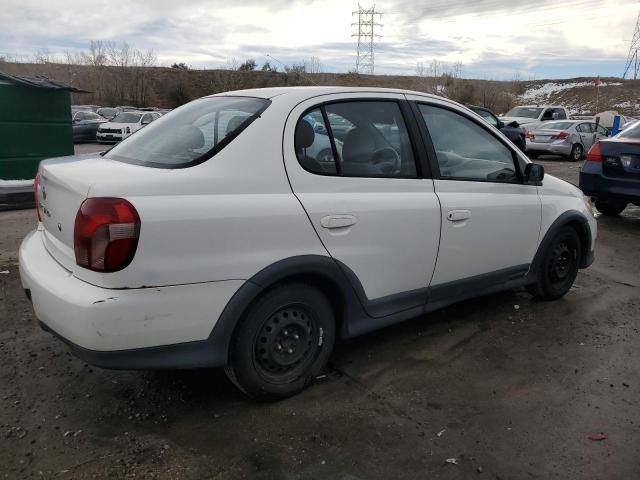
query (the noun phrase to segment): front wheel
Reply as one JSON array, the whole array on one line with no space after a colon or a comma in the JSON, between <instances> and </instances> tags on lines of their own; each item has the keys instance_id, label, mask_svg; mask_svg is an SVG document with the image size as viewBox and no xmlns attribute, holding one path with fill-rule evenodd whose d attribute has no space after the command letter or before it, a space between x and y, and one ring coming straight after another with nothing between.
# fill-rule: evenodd
<instances>
[{"instance_id":1,"label":"front wheel","mask_svg":"<svg viewBox=\"0 0 640 480\"><path fill-rule=\"evenodd\" d=\"M619 201L605 200L596 200L595 205L597 209L601 213L606 216L618 216L627 207L627 203Z\"/></svg>"},{"instance_id":2,"label":"front wheel","mask_svg":"<svg viewBox=\"0 0 640 480\"><path fill-rule=\"evenodd\" d=\"M225 370L231 381L241 390L253 399L264 401L278 400L292 396L300 392L310 384L326 365L335 341L335 320L332 308L324 294L315 288L304 284L295 283L279 285L266 292L248 311L234 333L230 350L229 363Z\"/></svg>"},{"instance_id":3,"label":"front wheel","mask_svg":"<svg viewBox=\"0 0 640 480\"><path fill-rule=\"evenodd\" d=\"M542 300L555 300L564 296L569 290L573 284L578 272L582 246L577 232L569 226L564 226L549 245L536 274L536 283L529 285L526 289L536 298Z\"/></svg>"}]
</instances>

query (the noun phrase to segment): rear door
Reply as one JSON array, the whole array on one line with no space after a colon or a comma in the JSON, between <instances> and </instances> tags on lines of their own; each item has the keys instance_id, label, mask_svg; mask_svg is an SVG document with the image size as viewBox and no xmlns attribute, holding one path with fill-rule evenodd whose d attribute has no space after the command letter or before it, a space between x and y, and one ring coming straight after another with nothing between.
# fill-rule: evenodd
<instances>
[{"instance_id":1,"label":"rear door","mask_svg":"<svg viewBox=\"0 0 640 480\"><path fill-rule=\"evenodd\" d=\"M402 94L330 94L306 101L297 106L290 114L284 132L284 160L292 189L304 207L319 237L330 255L337 260L351 281L360 283L366 297L366 307L370 315L377 317L423 304L436 261L440 232L440 206L434 191L433 180L423 176L426 160L415 122Z\"/></svg>"},{"instance_id":2,"label":"rear door","mask_svg":"<svg viewBox=\"0 0 640 480\"><path fill-rule=\"evenodd\" d=\"M526 163L496 130L447 102L416 96L408 96L415 102L415 112L421 122L431 158L435 189L442 206L442 231L439 254L432 282L434 296L446 295L448 286L456 287L455 282L471 279L478 282L478 286L486 286L488 282L500 282L526 274L535 254L539 238L541 218L541 203L536 186L522 184L522 171Z\"/></svg>"}]
</instances>

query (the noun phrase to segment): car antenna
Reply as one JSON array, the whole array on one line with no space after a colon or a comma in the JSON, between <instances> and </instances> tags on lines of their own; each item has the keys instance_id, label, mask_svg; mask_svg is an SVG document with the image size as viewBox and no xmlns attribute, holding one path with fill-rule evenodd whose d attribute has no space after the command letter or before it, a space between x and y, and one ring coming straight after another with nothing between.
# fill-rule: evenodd
<instances>
[{"instance_id":1,"label":"car antenna","mask_svg":"<svg viewBox=\"0 0 640 480\"><path fill-rule=\"evenodd\" d=\"M286 69L286 65L281 61L277 59L268 53L265 56L275 61L281 65L284 69ZM299 72L304 77L312 84L315 86L320 86L315 82L308 76L306 72Z\"/></svg>"}]
</instances>

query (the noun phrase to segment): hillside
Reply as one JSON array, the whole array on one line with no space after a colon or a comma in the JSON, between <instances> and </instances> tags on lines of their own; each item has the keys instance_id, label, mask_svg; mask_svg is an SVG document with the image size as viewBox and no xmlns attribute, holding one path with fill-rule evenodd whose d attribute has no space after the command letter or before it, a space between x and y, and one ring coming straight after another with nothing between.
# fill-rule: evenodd
<instances>
[{"instance_id":1,"label":"hillside","mask_svg":"<svg viewBox=\"0 0 640 480\"><path fill-rule=\"evenodd\" d=\"M407 89L439 94L463 103L487 106L500 114L517 105L552 103L566 106L575 114L596 114L596 91L593 78L579 78L567 80L499 81L455 78L449 75L438 77L399 76L320 73L316 74L254 71L246 72L230 70L183 70L160 67L98 67L82 65L50 64L0 63L0 71L20 75L42 75L72 84L91 93L74 95L73 103L84 104L154 106L171 108L205 95L229 90L275 86L318 85L353 86L372 86ZM629 116L640 115L640 81L604 78L601 85L598 111L615 110Z\"/></svg>"}]
</instances>

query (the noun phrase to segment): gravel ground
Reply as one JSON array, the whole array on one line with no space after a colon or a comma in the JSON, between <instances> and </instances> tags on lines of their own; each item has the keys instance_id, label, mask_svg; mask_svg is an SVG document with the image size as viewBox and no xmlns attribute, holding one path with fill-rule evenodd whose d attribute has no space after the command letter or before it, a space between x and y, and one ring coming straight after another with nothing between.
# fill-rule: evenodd
<instances>
[{"instance_id":1,"label":"gravel ground","mask_svg":"<svg viewBox=\"0 0 640 480\"><path fill-rule=\"evenodd\" d=\"M293 478L354 480L377 479L640 479L640 255L636 252L640 230L640 208L630 208L619 218L600 218L596 264L579 275L574 289L562 300L551 303L534 302L525 292L504 293L470 301L339 345L326 374L313 387L293 399L266 405L252 403L237 392L219 370L164 372L122 372L96 369L71 356L63 344L39 328L20 285L16 264L19 241L34 225L34 211L0 212L0 474L6 478L57 478L270 479ZM576 183L579 165L550 159L540 161L548 171ZM603 433L601 442L588 438Z\"/></svg>"}]
</instances>

